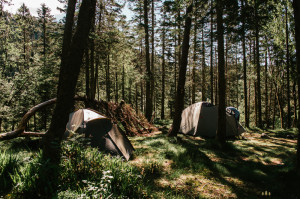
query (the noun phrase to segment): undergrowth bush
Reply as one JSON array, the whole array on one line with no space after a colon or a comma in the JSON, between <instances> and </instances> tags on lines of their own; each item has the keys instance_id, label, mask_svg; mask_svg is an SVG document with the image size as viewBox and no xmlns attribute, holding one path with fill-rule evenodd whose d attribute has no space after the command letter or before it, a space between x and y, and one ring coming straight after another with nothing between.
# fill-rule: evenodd
<instances>
[{"instance_id":1,"label":"undergrowth bush","mask_svg":"<svg viewBox=\"0 0 300 199\"><path fill-rule=\"evenodd\" d=\"M140 170L124 161L119 157L114 157L101 153L97 149L89 147L77 141L65 141L62 145L62 156L60 165L54 165L49 162L42 159L42 151L37 152L34 156L28 158L25 162L20 160L16 155L9 155L5 153L1 153L0 166L0 181L1 189L0 196L7 198L98 198L143 198L147 197L146 189L143 183L143 177Z\"/></svg>"}]
</instances>

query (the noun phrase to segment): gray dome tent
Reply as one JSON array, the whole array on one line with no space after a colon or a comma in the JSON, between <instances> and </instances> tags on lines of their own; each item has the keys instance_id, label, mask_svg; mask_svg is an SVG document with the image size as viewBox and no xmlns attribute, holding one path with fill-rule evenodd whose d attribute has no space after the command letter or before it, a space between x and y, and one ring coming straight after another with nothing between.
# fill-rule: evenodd
<instances>
[{"instance_id":1,"label":"gray dome tent","mask_svg":"<svg viewBox=\"0 0 300 199\"><path fill-rule=\"evenodd\" d=\"M195 136L200 136L215 137L216 133L218 121L218 111L217 106L212 105L211 103L205 102L198 102L190 106L183 110L182 114L182 118L179 132ZM235 118L234 115L230 114L226 111L226 136L237 136L242 134L245 130Z\"/></svg>"},{"instance_id":2,"label":"gray dome tent","mask_svg":"<svg viewBox=\"0 0 300 199\"><path fill-rule=\"evenodd\" d=\"M111 120L101 115L94 110L86 109L79 109L69 115L69 121L66 126L67 131L71 131L85 134L85 136L91 139L91 146L96 147L103 151L106 151L112 154L123 156L127 160L129 160L134 150L134 149L129 140L122 130L115 124L112 123Z\"/></svg>"}]
</instances>

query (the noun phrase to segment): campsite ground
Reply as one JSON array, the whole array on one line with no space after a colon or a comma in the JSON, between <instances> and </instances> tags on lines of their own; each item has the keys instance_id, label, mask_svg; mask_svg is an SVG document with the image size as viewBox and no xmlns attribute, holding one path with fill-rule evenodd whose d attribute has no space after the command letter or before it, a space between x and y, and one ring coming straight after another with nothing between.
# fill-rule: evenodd
<instances>
[{"instance_id":1,"label":"campsite ground","mask_svg":"<svg viewBox=\"0 0 300 199\"><path fill-rule=\"evenodd\" d=\"M270 198L300 198L299 186L300 176L293 171L296 149L296 141L293 137L296 133L296 129L287 131L281 130L273 131L262 131L258 129L249 129L243 139L231 140L227 142L226 149L220 150L217 146L214 139L206 139L198 137L179 135L177 139L166 136L168 122L163 123L159 121L161 131L157 132L150 136L129 138L136 149L133 159L127 163L117 158L98 153L97 150L85 147L82 143L71 140L64 143L62 160L57 180L59 184L55 189L57 198L98 198L100 194L104 198L108 197L155 198L260 198L264 196ZM36 195L47 191L44 185L54 187L55 182L49 182L45 177L44 169L48 167L40 159L41 153L36 140L20 139L0 142L0 198L17 198ZM260 137L262 132L266 133L271 137L265 139Z\"/></svg>"},{"instance_id":2,"label":"campsite ground","mask_svg":"<svg viewBox=\"0 0 300 199\"><path fill-rule=\"evenodd\" d=\"M164 133L160 132L150 137L132 137L131 140L136 150L134 159L130 164L140 167L142 171L146 170L147 181L152 194L156 198L259 198L266 195L271 198L300 198L300 192L299 187L300 182L299 177L292 171L296 150L296 139L287 139L286 137L293 138L294 130L286 131L281 130L264 132L271 137L267 139L261 138L262 131L255 129L249 129L242 139L228 141L226 150L221 150L216 148L215 139L205 139L198 137L179 135L178 139L168 138Z\"/></svg>"}]
</instances>

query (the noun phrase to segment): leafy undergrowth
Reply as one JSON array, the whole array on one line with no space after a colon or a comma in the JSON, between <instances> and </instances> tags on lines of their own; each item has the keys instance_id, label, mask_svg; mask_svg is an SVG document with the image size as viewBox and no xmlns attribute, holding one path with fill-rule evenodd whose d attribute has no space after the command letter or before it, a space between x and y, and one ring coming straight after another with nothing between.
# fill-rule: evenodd
<instances>
[{"instance_id":1,"label":"leafy undergrowth","mask_svg":"<svg viewBox=\"0 0 300 199\"><path fill-rule=\"evenodd\" d=\"M126 163L119 158L101 154L97 150L86 146L80 141L69 140L63 143L63 153L60 165L53 165L42 161L38 140L28 140L21 138L10 141L0 142L0 198L43 198L51 195L55 198L261 198L267 195L268 198L300 198L299 192L300 176L293 171L296 154L296 139L287 135L294 134L295 130L285 131L281 130L273 131L266 131L250 130L244 135L244 139L228 141L225 149L219 149L214 139L206 139L195 137L179 135L177 139L168 137L164 128L165 124L161 121L162 131L146 137L129 137L136 150L133 159ZM271 137L266 139L260 138L263 132Z\"/></svg>"},{"instance_id":2,"label":"leafy undergrowth","mask_svg":"<svg viewBox=\"0 0 300 199\"><path fill-rule=\"evenodd\" d=\"M27 146L32 146L29 142L38 142L38 140L30 141L21 138L11 141L1 142L0 181L0 198L73 198L127 198L131 197L136 198L148 198L146 190L143 181L143 177L139 168L129 164L118 157L112 157L99 152L97 149L88 147L81 142L72 140L64 142L62 148L62 157L60 165L54 165L42 160L42 153L40 149L33 149Z\"/></svg>"}]
</instances>

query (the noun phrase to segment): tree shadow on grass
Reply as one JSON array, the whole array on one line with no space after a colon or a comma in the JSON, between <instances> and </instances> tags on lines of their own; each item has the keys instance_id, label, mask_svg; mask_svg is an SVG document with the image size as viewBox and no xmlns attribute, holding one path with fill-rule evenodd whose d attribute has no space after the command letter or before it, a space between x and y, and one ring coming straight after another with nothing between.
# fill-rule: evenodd
<instances>
[{"instance_id":1,"label":"tree shadow on grass","mask_svg":"<svg viewBox=\"0 0 300 199\"><path fill-rule=\"evenodd\" d=\"M214 140L210 140L198 143L194 143L187 139L179 139L178 144L186 149L182 154L168 154L168 158L172 159L176 168L188 168L192 173L196 173L204 169L210 170L209 174L224 185L231 187L233 192L237 195L238 198L254 198L261 197L262 192L270 192L273 198L288 198L290 197L299 198L300 194L297 187L300 183L299 177L290 169L294 166L290 164L282 165L274 165L268 164L266 165L258 161L247 159L246 157L256 156L255 151L247 150L247 147L245 150L235 147L233 143L228 143L226 149L221 150L214 147ZM243 182L243 186L238 185L228 180L228 177L236 178ZM210 157L207 156L207 152L213 153L215 157L219 157L219 161L212 161ZM256 146L255 150L265 151L266 155L276 155L276 153L272 154L268 151L266 151L261 147ZM293 157L285 156L285 162L294 162Z\"/></svg>"}]
</instances>

